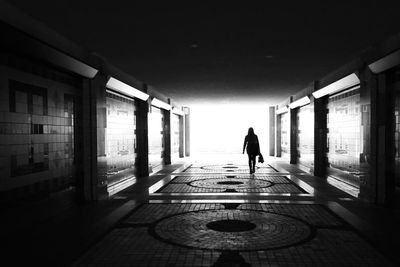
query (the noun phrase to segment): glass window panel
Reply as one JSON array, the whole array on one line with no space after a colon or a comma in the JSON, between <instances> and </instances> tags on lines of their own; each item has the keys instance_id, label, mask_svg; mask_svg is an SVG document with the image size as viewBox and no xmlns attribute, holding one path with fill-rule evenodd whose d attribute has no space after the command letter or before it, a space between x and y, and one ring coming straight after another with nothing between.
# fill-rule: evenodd
<instances>
[{"instance_id":1,"label":"glass window panel","mask_svg":"<svg viewBox=\"0 0 400 267\"><path fill-rule=\"evenodd\" d=\"M328 103L328 136L327 134L328 156L329 166L339 170L349 175L353 175L356 180L360 170L361 137L361 124L360 99L359 88L340 95L330 97Z\"/></svg>"},{"instance_id":2,"label":"glass window panel","mask_svg":"<svg viewBox=\"0 0 400 267\"><path fill-rule=\"evenodd\" d=\"M298 113L298 128L297 143L298 147L297 149L298 161L302 164L311 168L314 164L314 115L313 106L314 105L310 104L303 107L299 108Z\"/></svg>"},{"instance_id":3,"label":"glass window panel","mask_svg":"<svg viewBox=\"0 0 400 267\"><path fill-rule=\"evenodd\" d=\"M107 94L106 102L107 112L107 125L105 133L105 149L107 164L107 170L106 174L110 185L129 176L134 175L136 155L134 149L135 129L134 116L135 108L134 101L110 94Z\"/></svg>"},{"instance_id":4,"label":"glass window panel","mask_svg":"<svg viewBox=\"0 0 400 267\"><path fill-rule=\"evenodd\" d=\"M172 114L171 117L171 152L175 157L179 157L179 116L175 114Z\"/></svg>"},{"instance_id":5,"label":"glass window panel","mask_svg":"<svg viewBox=\"0 0 400 267\"><path fill-rule=\"evenodd\" d=\"M162 164L163 155L164 151L163 140L163 123L164 117L162 112L159 108L152 106L151 111L148 115L148 129L149 151L149 161L150 167L154 167L158 166Z\"/></svg>"},{"instance_id":6,"label":"glass window panel","mask_svg":"<svg viewBox=\"0 0 400 267\"><path fill-rule=\"evenodd\" d=\"M290 155L290 127L289 112L288 112L280 115L281 123L281 151L282 157L285 157Z\"/></svg>"}]
</instances>

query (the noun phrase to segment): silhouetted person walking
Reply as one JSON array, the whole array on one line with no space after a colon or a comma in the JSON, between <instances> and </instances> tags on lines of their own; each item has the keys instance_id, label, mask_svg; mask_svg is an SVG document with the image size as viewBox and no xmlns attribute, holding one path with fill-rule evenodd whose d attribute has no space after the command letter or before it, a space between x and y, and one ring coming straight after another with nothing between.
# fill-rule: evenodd
<instances>
[{"instance_id":1,"label":"silhouetted person walking","mask_svg":"<svg viewBox=\"0 0 400 267\"><path fill-rule=\"evenodd\" d=\"M250 127L244 141L243 150L243 155L245 150L246 149L248 156L249 162L250 174L252 174L255 172L256 156L260 154L260 148L258 139L257 135L254 134L254 131L252 127ZM247 145L247 150L246 148Z\"/></svg>"}]
</instances>

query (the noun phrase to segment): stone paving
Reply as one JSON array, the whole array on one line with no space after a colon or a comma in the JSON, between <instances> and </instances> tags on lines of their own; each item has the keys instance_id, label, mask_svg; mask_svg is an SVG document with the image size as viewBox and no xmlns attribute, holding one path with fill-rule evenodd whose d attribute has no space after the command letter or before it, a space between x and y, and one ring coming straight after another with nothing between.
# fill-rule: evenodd
<instances>
[{"instance_id":1,"label":"stone paving","mask_svg":"<svg viewBox=\"0 0 400 267\"><path fill-rule=\"evenodd\" d=\"M162 240L173 244L195 248L215 250L244 251L252 251L273 249L290 246L312 238L314 234L313 229L303 222L294 218L277 214L260 211L250 210L209 210L207 211L189 212L180 214L165 218L158 222L150 229L154 236Z\"/></svg>"},{"instance_id":2,"label":"stone paving","mask_svg":"<svg viewBox=\"0 0 400 267\"><path fill-rule=\"evenodd\" d=\"M188 175L186 174L182 174L184 175L179 175L174 178L171 182L176 183L188 183L201 179L223 178L232 179L251 179L266 180L275 183L288 183L292 182L285 176L281 175L272 175L258 174L254 176L252 176L248 174L192 174Z\"/></svg>"},{"instance_id":3,"label":"stone paving","mask_svg":"<svg viewBox=\"0 0 400 267\"><path fill-rule=\"evenodd\" d=\"M144 204L75 262L74 266L379 266L391 266L388 261L344 222L322 205L312 204L244 204L192 203L190 204ZM226 221L232 220L233 227L227 227ZM215 224L221 222L225 224L220 228Z\"/></svg>"},{"instance_id":4,"label":"stone paving","mask_svg":"<svg viewBox=\"0 0 400 267\"><path fill-rule=\"evenodd\" d=\"M249 173L249 167L245 165L244 165L225 164L227 165L193 165L188 168L183 172L187 173ZM267 164L265 164L261 166L256 166L256 173L275 173L276 171L274 168Z\"/></svg>"},{"instance_id":5,"label":"stone paving","mask_svg":"<svg viewBox=\"0 0 400 267\"><path fill-rule=\"evenodd\" d=\"M276 176L259 174L254 176L245 174L237 175L231 175L224 175L180 176L175 177L171 182L157 191L159 193L216 193L227 192L250 193L270 193L277 194L282 193L301 194L308 193L298 186L285 176Z\"/></svg>"},{"instance_id":6,"label":"stone paving","mask_svg":"<svg viewBox=\"0 0 400 267\"><path fill-rule=\"evenodd\" d=\"M224 165L202 164L194 165L180 173L175 173L169 183L159 189L158 194L168 196L165 201L156 194L152 194L152 200L141 205L135 209L98 242L74 262L73 266L252 266L393 266L385 257L363 238L348 224L325 206L312 201L302 202L301 198L310 195L298 185L307 186L303 183L295 183L286 176L265 164L259 167L255 176L248 175L248 166L229 163ZM253 196L252 200L244 203L236 198L219 201L208 196L201 196L198 201L194 200L174 199L172 193L223 193L234 192L249 194ZM267 203L260 203L256 197L259 192L280 194L285 199L271 200ZM298 200L293 200L294 194Z\"/></svg>"}]
</instances>

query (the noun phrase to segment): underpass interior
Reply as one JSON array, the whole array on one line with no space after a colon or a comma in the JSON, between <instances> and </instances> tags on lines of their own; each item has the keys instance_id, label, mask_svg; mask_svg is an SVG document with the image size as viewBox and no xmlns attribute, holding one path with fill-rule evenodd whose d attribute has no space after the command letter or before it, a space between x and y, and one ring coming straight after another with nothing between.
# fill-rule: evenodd
<instances>
[{"instance_id":1,"label":"underpass interior","mask_svg":"<svg viewBox=\"0 0 400 267\"><path fill-rule=\"evenodd\" d=\"M400 230L400 36L398 32L396 7L389 5L361 5L350 1L346 5L286 7L201 9L165 7L148 9L134 5L112 5L91 1L33 2L18 0L0 1L0 29L4 37L0 45L0 209L0 237L4 244L0 260L7 266L350 266L399 266ZM255 170L250 170L246 137L251 126L259 139ZM138 10L133 20L131 10Z\"/></svg>"}]
</instances>

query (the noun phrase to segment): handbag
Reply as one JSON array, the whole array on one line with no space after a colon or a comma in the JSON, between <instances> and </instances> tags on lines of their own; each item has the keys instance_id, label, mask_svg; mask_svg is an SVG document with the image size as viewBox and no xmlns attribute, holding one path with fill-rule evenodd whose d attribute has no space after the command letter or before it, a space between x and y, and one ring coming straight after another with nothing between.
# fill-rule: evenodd
<instances>
[{"instance_id":1,"label":"handbag","mask_svg":"<svg viewBox=\"0 0 400 267\"><path fill-rule=\"evenodd\" d=\"M258 158L258 162L263 163L264 163L264 160L262 154L260 153Z\"/></svg>"}]
</instances>

